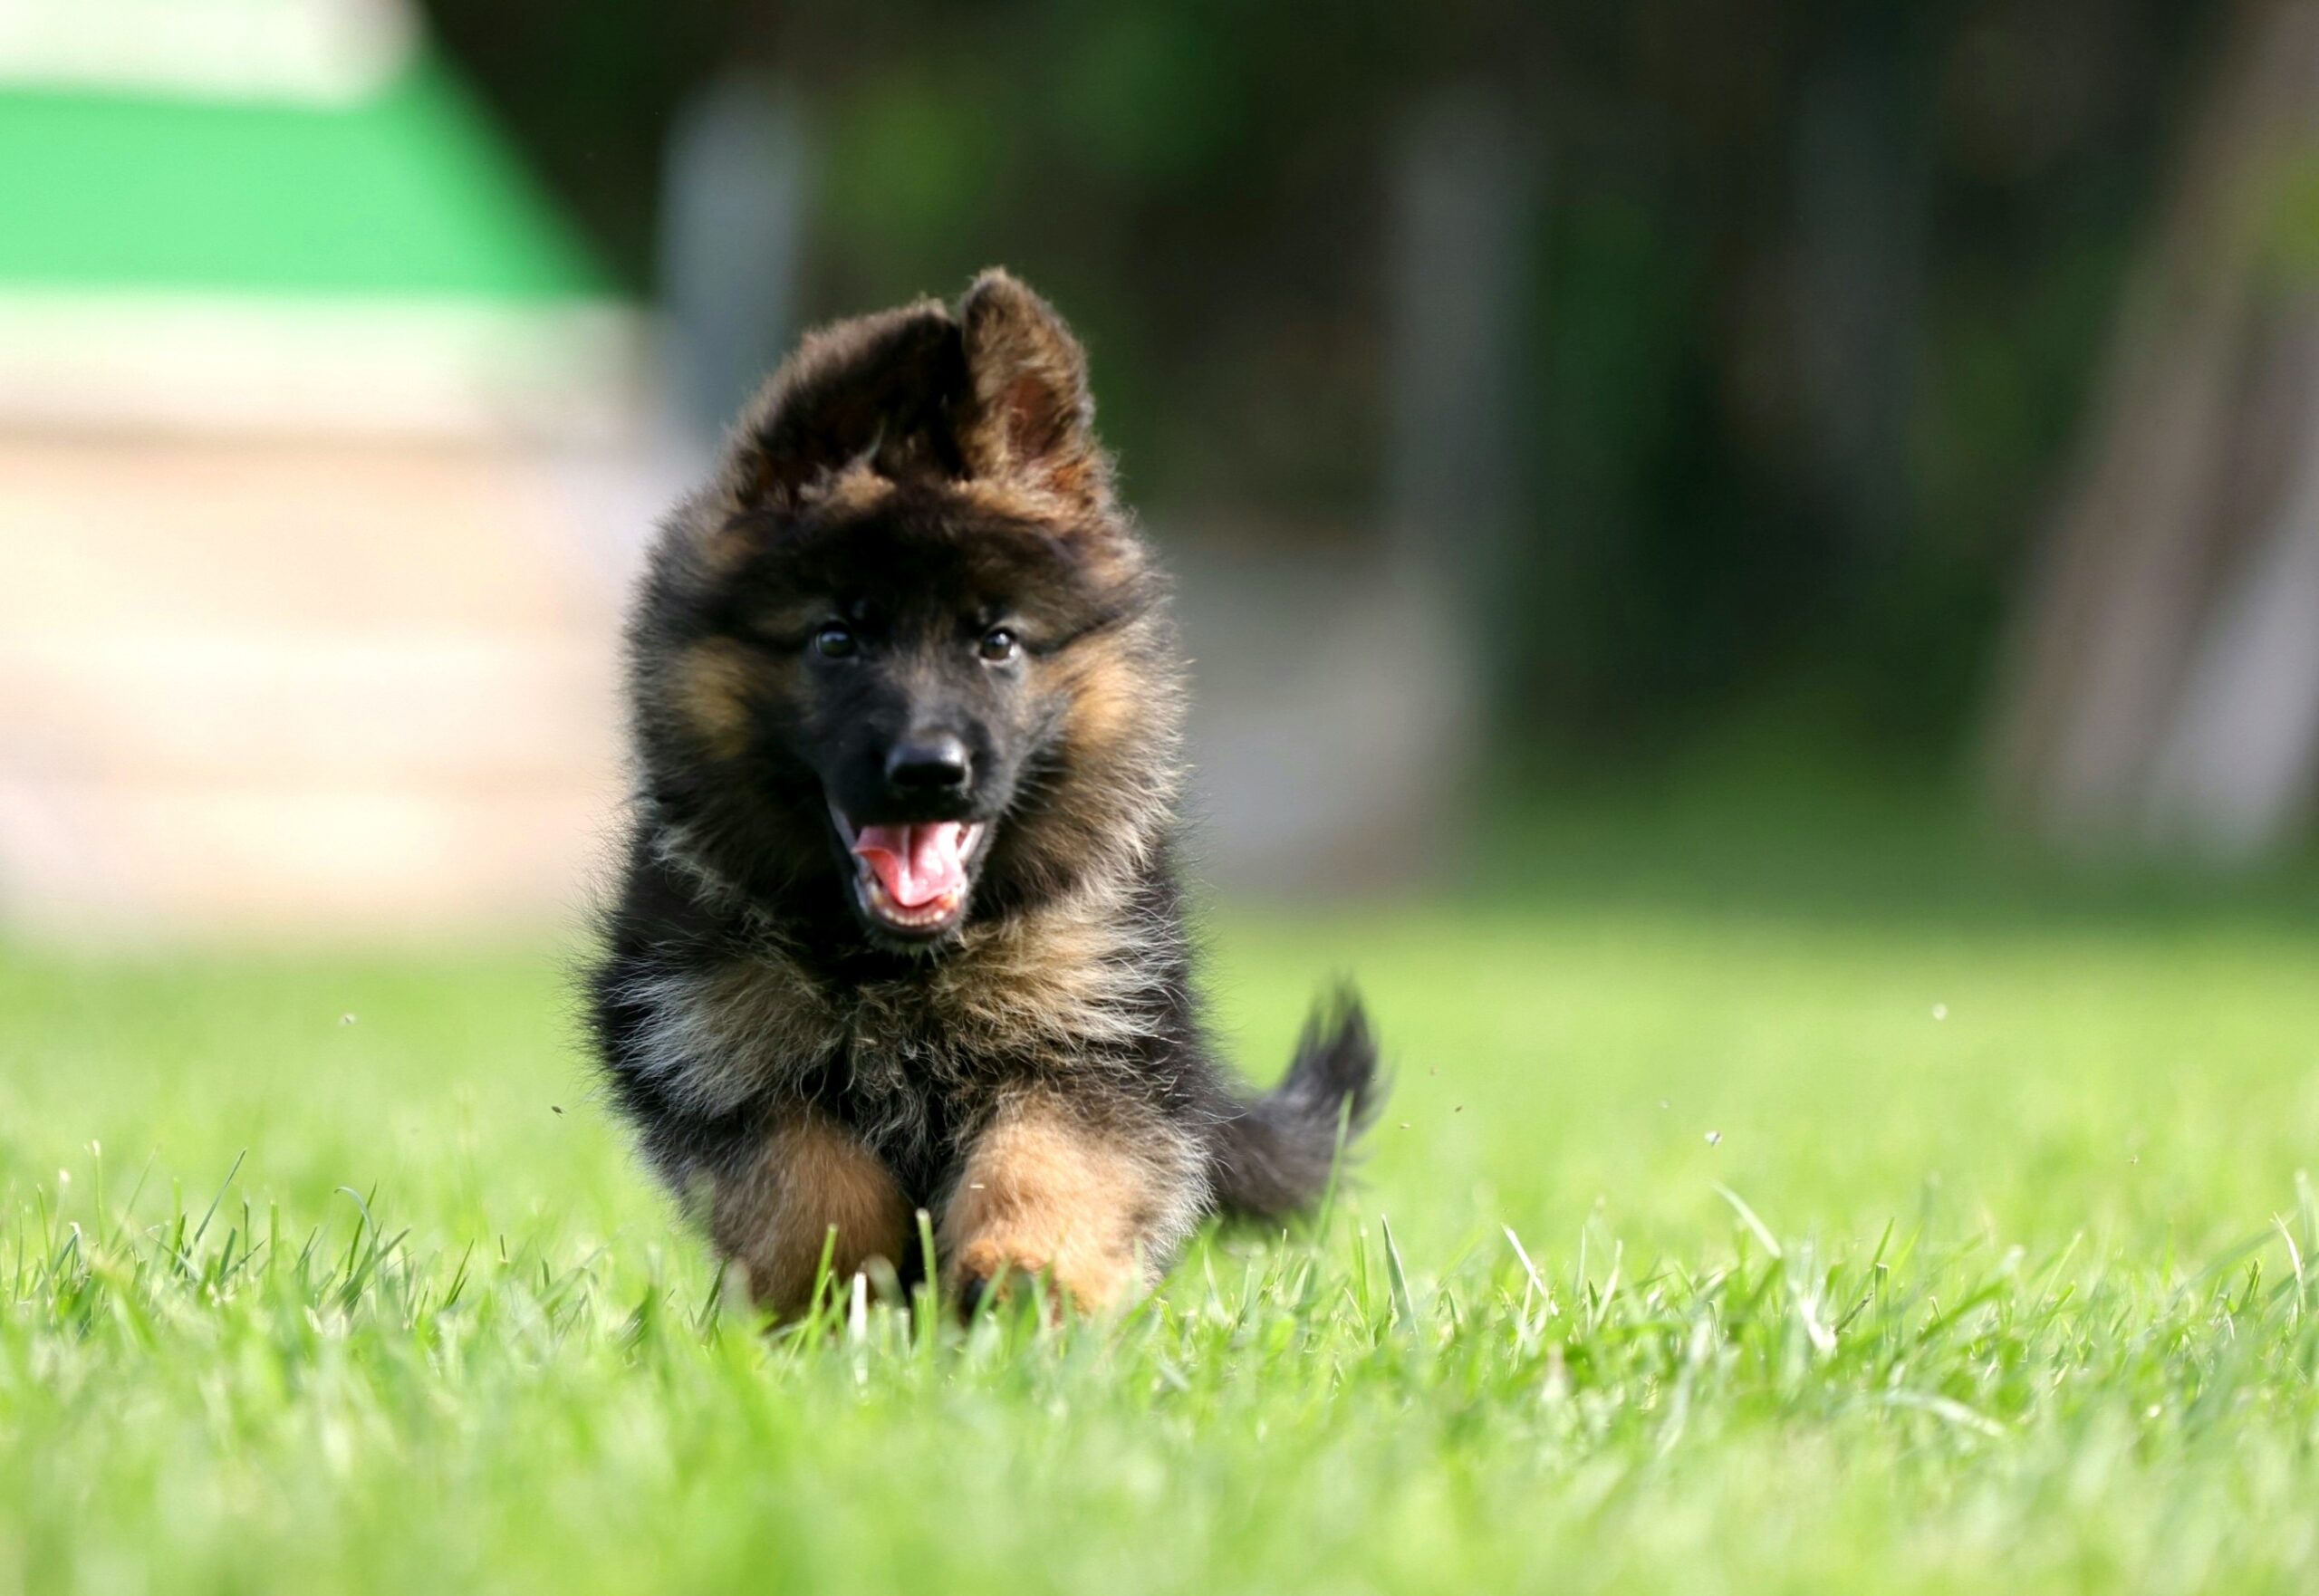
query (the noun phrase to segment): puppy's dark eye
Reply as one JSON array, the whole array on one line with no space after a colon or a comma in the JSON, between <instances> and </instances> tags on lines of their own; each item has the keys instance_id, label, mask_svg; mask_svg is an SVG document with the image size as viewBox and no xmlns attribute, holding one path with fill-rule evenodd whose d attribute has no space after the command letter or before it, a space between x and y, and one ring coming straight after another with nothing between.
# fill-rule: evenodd
<instances>
[{"instance_id":1,"label":"puppy's dark eye","mask_svg":"<svg viewBox=\"0 0 2319 1596\"><path fill-rule=\"evenodd\" d=\"M813 647L822 657L832 659L851 658L858 652L858 643L853 632L842 624L832 623L823 627L813 637Z\"/></svg>"},{"instance_id":2,"label":"puppy's dark eye","mask_svg":"<svg viewBox=\"0 0 2319 1596\"><path fill-rule=\"evenodd\" d=\"M979 656L986 661L1002 663L1014 659L1019 651L1020 644L1016 634L1007 628L1000 627L988 631L981 639L978 648Z\"/></svg>"}]
</instances>

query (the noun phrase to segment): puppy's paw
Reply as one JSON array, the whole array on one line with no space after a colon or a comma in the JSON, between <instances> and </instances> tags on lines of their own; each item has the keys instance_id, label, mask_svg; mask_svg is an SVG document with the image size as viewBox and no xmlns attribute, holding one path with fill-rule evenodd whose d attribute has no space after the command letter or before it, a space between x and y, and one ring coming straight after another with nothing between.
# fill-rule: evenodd
<instances>
[{"instance_id":1,"label":"puppy's paw","mask_svg":"<svg viewBox=\"0 0 2319 1596\"><path fill-rule=\"evenodd\" d=\"M1105 1312L1131 1298L1140 1279L1131 1260L1117 1262L1083 1255L1067 1247L1053 1256L1032 1245L1012 1245L1003 1237L981 1236L965 1245L948 1271L950 1293L968 1318L986 1302L1004 1303L1029 1291L1034 1279L1044 1281L1049 1317L1058 1320L1068 1308L1089 1313Z\"/></svg>"}]
</instances>

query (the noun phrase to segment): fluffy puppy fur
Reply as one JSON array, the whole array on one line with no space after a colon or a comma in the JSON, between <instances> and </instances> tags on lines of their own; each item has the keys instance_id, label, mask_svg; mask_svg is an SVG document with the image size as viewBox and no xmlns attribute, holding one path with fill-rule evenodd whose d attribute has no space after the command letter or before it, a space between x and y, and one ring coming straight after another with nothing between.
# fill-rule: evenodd
<instances>
[{"instance_id":1,"label":"fluffy puppy fur","mask_svg":"<svg viewBox=\"0 0 2319 1596\"><path fill-rule=\"evenodd\" d=\"M675 509L660 534L628 626L630 728L638 787L621 884L590 983L594 1034L612 1093L658 1172L703 1216L714 1244L775 1313L806 1310L826 1247L837 1279L881 1257L907 1280L918 1260L914 1213L932 1213L945 1287L969 1302L996 1282L1043 1271L1064 1296L1100 1308L1149 1285L1207 1214L1285 1216L1318 1197L1342 1139L1372 1114L1376 1055L1360 1007L1347 993L1316 1011L1281 1086L1248 1098L1219 1067L1204 1030L1173 860L1184 677L1160 573L1114 493L1111 463L1095 438L1083 352L1053 309L1008 274L990 271L952 308L929 300L810 335L745 412L711 480Z\"/></svg>"}]
</instances>

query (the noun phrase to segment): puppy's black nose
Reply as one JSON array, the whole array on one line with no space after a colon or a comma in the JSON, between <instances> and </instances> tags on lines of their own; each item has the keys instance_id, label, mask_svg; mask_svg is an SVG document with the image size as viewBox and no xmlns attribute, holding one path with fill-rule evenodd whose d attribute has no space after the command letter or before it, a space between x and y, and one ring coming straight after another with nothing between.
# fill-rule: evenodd
<instances>
[{"instance_id":1,"label":"puppy's black nose","mask_svg":"<svg viewBox=\"0 0 2319 1596\"><path fill-rule=\"evenodd\" d=\"M904 738L889 754L886 767L887 781L898 791L929 793L962 789L969 779L969 755L961 738L949 733Z\"/></svg>"}]
</instances>

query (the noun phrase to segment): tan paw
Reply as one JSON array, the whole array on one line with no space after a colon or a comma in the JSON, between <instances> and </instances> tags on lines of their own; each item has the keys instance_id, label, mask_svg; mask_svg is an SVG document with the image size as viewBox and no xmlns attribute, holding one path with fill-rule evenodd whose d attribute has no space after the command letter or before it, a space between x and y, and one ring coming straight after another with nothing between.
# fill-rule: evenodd
<instances>
[{"instance_id":1,"label":"tan paw","mask_svg":"<svg viewBox=\"0 0 2319 1596\"><path fill-rule=\"evenodd\" d=\"M1058 1315L1067 1308L1102 1313L1131 1299L1143 1280L1131 1257L1112 1261L1066 1246L1057 1255L1034 1245L1010 1244L1005 1237L984 1235L968 1242L946 1272L948 1290L969 1317L987 1296L1002 1302L1031 1288L1034 1281L1044 1282L1051 1315Z\"/></svg>"}]
</instances>

